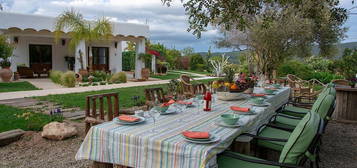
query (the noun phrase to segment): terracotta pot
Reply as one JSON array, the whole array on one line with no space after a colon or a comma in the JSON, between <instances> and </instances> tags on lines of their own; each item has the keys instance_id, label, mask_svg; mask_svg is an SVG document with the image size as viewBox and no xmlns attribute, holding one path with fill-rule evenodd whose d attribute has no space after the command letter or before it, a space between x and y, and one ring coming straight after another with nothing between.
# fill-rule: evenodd
<instances>
[{"instance_id":1,"label":"terracotta pot","mask_svg":"<svg viewBox=\"0 0 357 168\"><path fill-rule=\"evenodd\" d=\"M13 77L13 72L8 68L4 68L0 70L0 76L3 82L10 82L12 75Z\"/></svg>"},{"instance_id":2,"label":"terracotta pot","mask_svg":"<svg viewBox=\"0 0 357 168\"><path fill-rule=\"evenodd\" d=\"M85 69L80 69L78 73L82 76L88 76L89 72Z\"/></svg>"},{"instance_id":3,"label":"terracotta pot","mask_svg":"<svg viewBox=\"0 0 357 168\"><path fill-rule=\"evenodd\" d=\"M141 71L142 79L147 80L149 79L150 73L150 69L146 68L143 68Z\"/></svg>"},{"instance_id":4,"label":"terracotta pot","mask_svg":"<svg viewBox=\"0 0 357 168\"><path fill-rule=\"evenodd\" d=\"M76 73L75 76L77 82L82 82L82 78L83 79L81 74L80 73Z\"/></svg>"}]
</instances>

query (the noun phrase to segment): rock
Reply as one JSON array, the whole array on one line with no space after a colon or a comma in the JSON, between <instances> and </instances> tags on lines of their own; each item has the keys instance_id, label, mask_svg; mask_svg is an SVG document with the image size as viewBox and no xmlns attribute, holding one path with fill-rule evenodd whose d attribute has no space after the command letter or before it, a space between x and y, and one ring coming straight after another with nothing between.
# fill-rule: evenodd
<instances>
[{"instance_id":1,"label":"rock","mask_svg":"<svg viewBox=\"0 0 357 168\"><path fill-rule=\"evenodd\" d=\"M43 127L43 130L41 135L44 139L45 138L53 140L63 140L63 139L71 137L77 134L78 132L76 128L66 123L52 122Z\"/></svg>"},{"instance_id":2,"label":"rock","mask_svg":"<svg viewBox=\"0 0 357 168\"><path fill-rule=\"evenodd\" d=\"M20 139L21 136L25 134L25 133L26 132L21 129L14 129L16 130L12 130L0 133L0 146L4 146L9 144Z\"/></svg>"}]
</instances>

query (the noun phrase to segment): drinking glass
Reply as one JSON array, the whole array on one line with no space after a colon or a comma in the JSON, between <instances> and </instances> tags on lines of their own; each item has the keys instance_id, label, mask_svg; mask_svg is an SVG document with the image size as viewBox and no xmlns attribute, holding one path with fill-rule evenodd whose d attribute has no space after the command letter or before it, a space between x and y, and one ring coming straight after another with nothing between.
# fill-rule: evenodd
<instances>
[{"instance_id":1,"label":"drinking glass","mask_svg":"<svg viewBox=\"0 0 357 168\"><path fill-rule=\"evenodd\" d=\"M155 131L156 125L156 121L157 119L160 115L159 106L154 106L148 113L148 115L152 118L154 123L154 127L151 131L152 133L156 133L156 129Z\"/></svg>"},{"instance_id":2,"label":"drinking glass","mask_svg":"<svg viewBox=\"0 0 357 168\"><path fill-rule=\"evenodd\" d=\"M203 102L203 95L201 94L196 94L196 95L193 100L194 100L194 101L197 106L197 113L199 116L200 112L200 109Z\"/></svg>"}]
</instances>

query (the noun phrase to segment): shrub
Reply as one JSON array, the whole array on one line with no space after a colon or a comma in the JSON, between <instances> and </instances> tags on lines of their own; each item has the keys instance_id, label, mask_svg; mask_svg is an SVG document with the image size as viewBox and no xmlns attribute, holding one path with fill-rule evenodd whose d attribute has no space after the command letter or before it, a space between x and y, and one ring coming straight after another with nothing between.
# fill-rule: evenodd
<instances>
[{"instance_id":1,"label":"shrub","mask_svg":"<svg viewBox=\"0 0 357 168\"><path fill-rule=\"evenodd\" d=\"M64 72L53 70L50 71L50 76L49 76L52 82L59 84L63 83L61 82L62 78L61 80L63 73Z\"/></svg>"},{"instance_id":2,"label":"shrub","mask_svg":"<svg viewBox=\"0 0 357 168\"><path fill-rule=\"evenodd\" d=\"M322 83L326 83L325 84L330 82L335 79L343 79L344 77L340 75L332 74L334 73L324 72L314 72L312 76L312 78L316 79L322 82Z\"/></svg>"},{"instance_id":3,"label":"shrub","mask_svg":"<svg viewBox=\"0 0 357 168\"><path fill-rule=\"evenodd\" d=\"M291 60L293 61L289 61L280 65L277 70L279 76L285 76L288 74L292 74L297 76L302 79L307 80L312 79L313 77L313 69L309 66L308 65L295 60Z\"/></svg>"},{"instance_id":4,"label":"shrub","mask_svg":"<svg viewBox=\"0 0 357 168\"><path fill-rule=\"evenodd\" d=\"M129 71L135 69L135 59L136 55L135 51L126 51L122 53L122 59L123 71Z\"/></svg>"},{"instance_id":5,"label":"shrub","mask_svg":"<svg viewBox=\"0 0 357 168\"><path fill-rule=\"evenodd\" d=\"M119 73L115 73L110 80L110 82L117 83L126 83L127 81L127 77L125 72L117 72Z\"/></svg>"},{"instance_id":6,"label":"shrub","mask_svg":"<svg viewBox=\"0 0 357 168\"><path fill-rule=\"evenodd\" d=\"M75 87L76 81L75 77L75 73L72 71L67 71L67 72L63 74L61 79L62 81L62 85L68 87Z\"/></svg>"},{"instance_id":7,"label":"shrub","mask_svg":"<svg viewBox=\"0 0 357 168\"><path fill-rule=\"evenodd\" d=\"M106 72L102 71L95 71L90 74L96 78L93 79L93 83L94 82L106 81L107 77L107 76Z\"/></svg>"}]
</instances>

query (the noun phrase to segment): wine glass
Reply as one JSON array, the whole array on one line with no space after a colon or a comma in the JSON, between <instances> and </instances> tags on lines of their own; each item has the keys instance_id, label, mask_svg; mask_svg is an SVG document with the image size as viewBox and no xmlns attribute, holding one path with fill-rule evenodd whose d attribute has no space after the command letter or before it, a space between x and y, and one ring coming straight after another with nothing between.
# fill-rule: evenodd
<instances>
[{"instance_id":1,"label":"wine glass","mask_svg":"<svg viewBox=\"0 0 357 168\"><path fill-rule=\"evenodd\" d=\"M152 118L154 123L154 127L151 131L152 133L156 133L156 129L155 131L156 125L156 121L159 116L160 116L160 112L159 108L161 107L158 106L154 106L148 113L148 115Z\"/></svg>"},{"instance_id":2,"label":"wine glass","mask_svg":"<svg viewBox=\"0 0 357 168\"><path fill-rule=\"evenodd\" d=\"M200 112L201 105L203 102L203 95L201 94L196 94L196 95L193 100L194 100L194 101L197 106L197 113L199 116Z\"/></svg>"}]
</instances>

